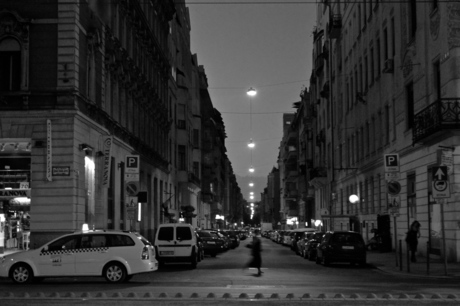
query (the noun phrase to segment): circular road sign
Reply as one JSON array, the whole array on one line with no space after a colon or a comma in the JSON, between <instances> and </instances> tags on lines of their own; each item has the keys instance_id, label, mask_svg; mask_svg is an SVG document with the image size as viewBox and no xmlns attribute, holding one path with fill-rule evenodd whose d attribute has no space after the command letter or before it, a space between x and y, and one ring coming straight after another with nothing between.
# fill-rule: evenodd
<instances>
[{"instance_id":1,"label":"circular road sign","mask_svg":"<svg viewBox=\"0 0 460 306\"><path fill-rule=\"evenodd\" d=\"M387 192L391 195L397 195L399 194L401 190L401 186L399 182L395 181L391 181L387 183Z\"/></svg>"},{"instance_id":2,"label":"circular road sign","mask_svg":"<svg viewBox=\"0 0 460 306\"><path fill-rule=\"evenodd\" d=\"M138 184L134 182L128 182L126 185L126 191L129 196L133 196L137 195L138 191Z\"/></svg>"},{"instance_id":3,"label":"circular road sign","mask_svg":"<svg viewBox=\"0 0 460 306\"><path fill-rule=\"evenodd\" d=\"M447 181L441 180L437 180L439 181L434 181L433 187L437 190L437 191L442 192L446 190L448 185Z\"/></svg>"}]
</instances>

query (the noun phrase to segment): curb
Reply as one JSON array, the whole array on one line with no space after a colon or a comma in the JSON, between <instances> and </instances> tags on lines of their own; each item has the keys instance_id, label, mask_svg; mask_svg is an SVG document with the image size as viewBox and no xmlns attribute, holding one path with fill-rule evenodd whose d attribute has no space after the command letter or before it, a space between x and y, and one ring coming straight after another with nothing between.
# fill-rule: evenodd
<instances>
[{"instance_id":1,"label":"curb","mask_svg":"<svg viewBox=\"0 0 460 306\"><path fill-rule=\"evenodd\" d=\"M382 300L386 301L391 300L437 300L460 301L457 295L453 294L435 294L431 295L417 294L412 295L404 294L397 294L393 295L388 293L379 295L372 293L360 295L355 293L347 296L341 293L331 294L320 293L317 297L313 297L308 293L297 296L292 293L290 293L283 297L277 293L273 293L269 296L265 296L261 293L252 294L244 293L232 295L231 293L225 293L220 297L213 293L205 295L200 295L197 293L192 293L189 297L185 297L182 293L170 294L163 292L156 295L150 292L140 293L132 292L124 294L120 292L115 292L109 296L104 292L96 292L91 294L87 292L81 293L68 292L64 293L55 292L48 294L41 292L36 293L33 295L27 292L19 294L15 294L11 292L4 292L0 297L7 300L20 299L26 300L37 299L47 299L72 300L84 298L84 299L105 300L115 300L119 299L128 300L134 299L141 300L163 300L167 299L180 300L194 300L198 299L213 300L268 300L311 301L334 300L353 301L360 300L375 301Z\"/></svg>"}]
</instances>

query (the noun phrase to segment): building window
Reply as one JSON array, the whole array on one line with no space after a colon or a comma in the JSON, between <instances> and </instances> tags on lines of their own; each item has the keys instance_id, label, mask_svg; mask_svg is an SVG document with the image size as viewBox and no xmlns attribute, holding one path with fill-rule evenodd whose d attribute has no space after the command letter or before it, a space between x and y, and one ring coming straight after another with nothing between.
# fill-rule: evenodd
<instances>
[{"instance_id":1,"label":"building window","mask_svg":"<svg viewBox=\"0 0 460 306\"><path fill-rule=\"evenodd\" d=\"M200 147L199 143L200 145L200 130L196 129L194 129L193 132L193 142L194 148L198 148Z\"/></svg>"},{"instance_id":2,"label":"building window","mask_svg":"<svg viewBox=\"0 0 460 306\"><path fill-rule=\"evenodd\" d=\"M187 170L186 164L187 166L186 159L186 147L183 145L179 145L178 148L178 167L180 171L182 171Z\"/></svg>"},{"instance_id":3,"label":"building window","mask_svg":"<svg viewBox=\"0 0 460 306\"><path fill-rule=\"evenodd\" d=\"M180 120L180 118L177 122L177 128L180 129L186 129L186 121L184 120Z\"/></svg>"},{"instance_id":4,"label":"building window","mask_svg":"<svg viewBox=\"0 0 460 306\"><path fill-rule=\"evenodd\" d=\"M416 0L410 0L409 5L409 15L408 13L409 19L409 28L410 26L409 33L411 34L411 38L414 40L417 29L417 18L416 9L417 9L416 4Z\"/></svg>"},{"instance_id":5,"label":"building window","mask_svg":"<svg viewBox=\"0 0 460 306\"><path fill-rule=\"evenodd\" d=\"M16 39L9 38L0 41L0 91L20 91L21 75L21 48L19 43Z\"/></svg>"},{"instance_id":6,"label":"building window","mask_svg":"<svg viewBox=\"0 0 460 306\"><path fill-rule=\"evenodd\" d=\"M415 103L414 98L414 93L413 84L411 81L406 87L406 110L407 114L406 115L407 125L407 129L411 129L413 127L414 121L414 107Z\"/></svg>"},{"instance_id":7,"label":"building window","mask_svg":"<svg viewBox=\"0 0 460 306\"><path fill-rule=\"evenodd\" d=\"M377 66L376 64L377 72L377 77L379 77L381 72L381 56L380 43L380 39L377 39L376 43L377 47L376 45L377 52L376 56Z\"/></svg>"},{"instance_id":8,"label":"building window","mask_svg":"<svg viewBox=\"0 0 460 306\"><path fill-rule=\"evenodd\" d=\"M396 43L395 36L396 38L395 21L393 17L391 20L391 24L392 38L391 36L392 43L392 47L391 45L392 50L391 55L392 53L392 58L394 58L396 54Z\"/></svg>"},{"instance_id":9,"label":"building window","mask_svg":"<svg viewBox=\"0 0 460 306\"><path fill-rule=\"evenodd\" d=\"M383 32L383 36L384 42L383 40L384 47L383 45L384 50L384 54L383 54L385 62L387 60L389 55L388 52L388 31L386 27Z\"/></svg>"},{"instance_id":10,"label":"building window","mask_svg":"<svg viewBox=\"0 0 460 306\"><path fill-rule=\"evenodd\" d=\"M374 63L374 49L372 48L370 48L370 86L372 86L374 82L374 78L375 72L374 73L375 68Z\"/></svg>"},{"instance_id":11,"label":"building window","mask_svg":"<svg viewBox=\"0 0 460 306\"><path fill-rule=\"evenodd\" d=\"M440 63L441 62L437 61L433 64L434 86L434 88L435 100L439 100L441 97L441 78Z\"/></svg>"},{"instance_id":12,"label":"building window","mask_svg":"<svg viewBox=\"0 0 460 306\"><path fill-rule=\"evenodd\" d=\"M193 162L193 172L196 177L198 178L200 177L199 173L200 175L200 163L198 162Z\"/></svg>"},{"instance_id":13,"label":"building window","mask_svg":"<svg viewBox=\"0 0 460 306\"><path fill-rule=\"evenodd\" d=\"M409 213L409 217L412 218L416 218L417 211L416 208L416 178L415 173L412 173L407 176L407 200Z\"/></svg>"}]
</instances>

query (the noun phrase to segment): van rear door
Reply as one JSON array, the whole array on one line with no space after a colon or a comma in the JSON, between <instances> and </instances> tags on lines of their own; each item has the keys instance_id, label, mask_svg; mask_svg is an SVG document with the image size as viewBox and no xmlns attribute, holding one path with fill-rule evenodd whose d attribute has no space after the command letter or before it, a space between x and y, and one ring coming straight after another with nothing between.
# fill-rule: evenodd
<instances>
[{"instance_id":1,"label":"van rear door","mask_svg":"<svg viewBox=\"0 0 460 306\"><path fill-rule=\"evenodd\" d=\"M159 229L158 236L158 240L157 244L158 248L158 252L160 256L168 257L169 256L177 256L175 253L175 246L174 231L174 227L172 226L168 226L166 227L160 227Z\"/></svg>"},{"instance_id":2,"label":"van rear door","mask_svg":"<svg viewBox=\"0 0 460 306\"><path fill-rule=\"evenodd\" d=\"M194 234L189 226L184 226L178 225L176 228L176 245L175 243L176 249L176 256L181 257L186 257L191 256L191 252L194 241L193 236Z\"/></svg>"}]
</instances>

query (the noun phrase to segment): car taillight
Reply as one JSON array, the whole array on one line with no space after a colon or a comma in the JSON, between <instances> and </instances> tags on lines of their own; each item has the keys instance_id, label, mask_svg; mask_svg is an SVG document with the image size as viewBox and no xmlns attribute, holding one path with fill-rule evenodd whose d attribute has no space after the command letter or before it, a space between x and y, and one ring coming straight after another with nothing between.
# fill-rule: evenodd
<instances>
[{"instance_id":1,"label":"car taillight","mask_svg":"<svg viewBox=\"0 0 460 306\"><path fill-rule=\"evenodd\" d=\"M150 257L149 252L149 248L145 246L144 247L142 251L141 258L143 260L148 260Z\"/></svg>"}]
</instances>

